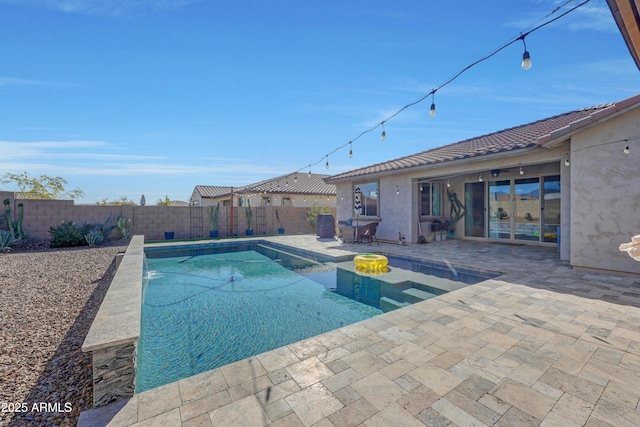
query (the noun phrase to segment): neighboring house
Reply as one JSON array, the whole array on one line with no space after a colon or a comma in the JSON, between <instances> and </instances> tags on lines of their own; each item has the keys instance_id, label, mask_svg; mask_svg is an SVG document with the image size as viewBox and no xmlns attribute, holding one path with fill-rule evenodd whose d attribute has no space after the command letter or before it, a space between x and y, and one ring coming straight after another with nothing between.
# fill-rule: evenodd
<instances>
[{"instance_id":1,"label":"neighboring house","mask_svg":"<svg viewBox=\"0 0 640 427\"><path fill-rule=\"evenodd\" d=\"M380 221L377 238L397 242L400 233L410 243L419 242L420 232L432 241L431 225L436 219L449 218L453 207L464 205L466 214L455 226L454 237L472 240L559 246L561 259L576 267L640 274L638 263L618 250L618 246L640 231L640 94L622 101L569 112L534 122L329 177L326 182L337 185L337 220L357 219L361 223ZM460 204L451 203L449 195L455 195Z\"/></svg>"},{"instance_id":2,"label":"neighboring house","mask_svg":"<svg viewBox=\"0 0 640 427\"><path fill-rule=\"evenodd\" d=\"M232 199L234 206L245 206L247 200L250 200L252 206L282 206L309 207L313 205L335 207L336 203L336 187L332 184L328 184L323 180L329 175L311 174L301 172L282 176L239 187L212 186L198 185L194 188L190 201L206 206L212 206L220 202L221 206L230 206Z\"/></svg>"}]
</instances>

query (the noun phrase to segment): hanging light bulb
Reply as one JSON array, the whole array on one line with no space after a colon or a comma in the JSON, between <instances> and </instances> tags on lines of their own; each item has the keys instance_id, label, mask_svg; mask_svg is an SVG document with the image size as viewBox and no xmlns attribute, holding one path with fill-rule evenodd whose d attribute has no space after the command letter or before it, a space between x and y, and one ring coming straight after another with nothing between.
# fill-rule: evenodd
<instances>
[{"instance_id":1,"label":"hanging light bulb","mask_svg":"<svg viewBox=\"0 0 640 427\"><path fill-rule=\"evenodd\" d=\"M483 182L482 174L480 173L478 181L481 182Z\"/></svg>"},{"instance_id":2,"label":"hanging light bulb","mask_svg":"<svg viewBox=\"0 0 640 427\"><path fill-rule=\"evenodd\" d=\"M385 121L381 122L382 127L381 140L382 141L384 141L386 137L386 132L384 126L384 122Z\"/></svg>"},{"instance_id":3,"label":"hanging light bulb","mask_svg":"<svg viewBox=\"0 0 640 427\"><path fill-rule=\"evenodd\" d=\"M341 195L341 200L344 200L344 192L342 192Z\"/></svg>"},{"instance_id":4,"label":"hanging light bulb","mask_svg":"<svg viewBox=\"0 0 640 427\"><path fill-rule=\"evenodd\" d=\"M297 171L294 177L294 183L297 183Z\"/></svg>"},{"instance_id":5,"label":"hanging light bulb","mask_svg":"<svg viewBox=\"0 0 640 427\"><path fill-rule=\"evenodd\" d=\"M524 45L524 50L522 62L522 69L526 71L530 69L532 65L532 63L529 52L527 50L524 34L520 38L522 41Z\"/></svg>"},{"instance_id":6,"label":"hanging light bulb","mask_svg":"<svg viewBox=\"0 0 640 427\"><path fill-rule=\"evenodd\" d=\"M288 177L285 183L285 187L288 187L289 186L288 179Z\"/></svg>"},{"instance_id":7,"label":"hanging light bulb","mask_svg":"<svg viewBox=\"0 0 640 427\"><path fill-rule=\"evenodd\" d=\"M449 179L447 179L447 185L446 183L448 189L449 187L450 189L451 185Z\"/></svg>"},{"instance_id":8,"label":"hanging light bulb","mask_svg":"<svg viewBox=\"0 0 640 427\"><path fill-rule=\"evenodd\" d=\"M432 91L432 103L430 108L429 115L431 117L435 117L436 111L435 107L434 98L435 91Z\"/></svg>"},{"instance_id":9,"label":"hanging light bulb","mask_svg":"<svg viewBox=\"0 0 640 427\"><path fill-rule=\"evenodd\" d=\"M420 184L420 192L423 192L423 185L421 181Z\"/></svg>"},{"instance_id":10,"label":"hanging light bulb","mask_svg":"<svg viewBox=\"0 0 640 427\"><path fill-rule=\"evenodd\" d=\"M521 165L519 169L519 174L522 175L524 175L525 172L524 171Z\"/></svg>"},{"instance_id":11,"label":"hanging light bulb","mask_svg":"<svg viewBox=\"0 0 640 427\"><path fill-rule=\"evenodd\" d=\"M400 194L399 190L399 186L397 184L396 189L396 194L399 195Z\"/></svg>"},{"instance_id":12,"label":"hanging light bulb","mask_svg":"<svg viewBox=\"0 0 640 427\"><path fill-rule=\"evenodd\" d=\"M566 154L565 161L564 160L564 165L568 167L569 165L570 167L570 163L569 159L568 154Z\"/></svg>"},{"instance_id":13,"label":"hanging light bulb","mask_svg":"<svg viewBox=\"0 0 640 427\"><path fill-rule=\"evenodd\" d=\"M353 155L352 150L352 143L350 140L349 145L350 149L349 150L349 158L352 158Z\"/></svg>"},{"instance_id":14,"label":"hanging light bulb","mask_svg":"<svg viewBox=\"0 0 640 427\"><path fill-rule=\"evenodd\" d=\"M626 146L623 151L624 154L627 155L631 152L630 151L629 145L626 145Z\"/></svg>"},{"instance_id":15,"label":"hanging light bulb","mask_svg":"<svg viewBox=\"0 0 640 427\"><path fill-rule=\"evenodd\" d=\"M326 157L326 161L325 168L328 169L329 169L328 154Z\"/></svg>"},{"instance_id":16,"label":"hanging light bulb","mask_svg":"<svg viewBox=\"0 0 640 427\"><path fill-rule=\"evenodd\" d=\"M311 175L311 169L309 169L308 176L310 179Z\"/></svg>"}]
</instances>

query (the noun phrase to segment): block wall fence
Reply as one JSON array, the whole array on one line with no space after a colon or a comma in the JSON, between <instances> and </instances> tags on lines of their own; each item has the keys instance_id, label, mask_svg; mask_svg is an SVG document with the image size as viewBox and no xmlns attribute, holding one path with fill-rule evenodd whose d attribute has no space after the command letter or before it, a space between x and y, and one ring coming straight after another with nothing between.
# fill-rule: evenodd
<instances>
[{"instance_id":1,"label":"block wall fence","mask_svg":"<svg viewBox=\"0 0 640 427\"><path fill-rule=\"evenodd\" d=\"M71 200L16 199L14 192L0 192L0 200L10 199L11 216L15 222L18 218L18 204L23 203L23 227L28 237L50 239L49 228L69 220L77 224L90 223L103 223L111 216L110 224L115 225L118 216L132 220L133 235L144 235L146 240L164 240L164 232L174 232L175 239L208 238L210 227L209 217L210 207L194 206L127 206L77 205ZM277 208L281 226L285 229L285 234L315 234L316 230L307 221L308 207L268 206L266 207L252 207L253 214L252 227L255 236L263 235L278 234L278 225L275 212ZM233 230L231 226L231 207L220 207L218 222L218 237L244 236L247 228L247 219L244 207L234 207ZM0 215L0 229L7 229L4 207L2 204ZM120 237L115 228L112 233L112 238ZM336 209L331 207L331 214L336 217Z\"/></svg>"}]
</instances>

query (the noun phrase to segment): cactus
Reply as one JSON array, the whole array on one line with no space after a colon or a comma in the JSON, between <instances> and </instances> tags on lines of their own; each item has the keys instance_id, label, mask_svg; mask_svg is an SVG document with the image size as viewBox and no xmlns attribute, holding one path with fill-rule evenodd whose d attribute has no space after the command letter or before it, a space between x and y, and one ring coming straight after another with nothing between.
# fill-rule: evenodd
<instances>
[{"instance_id":1,"label":"cactus","mask_svg":"<svg viewBox=\"0 0 640 427\"><path fill-rule=\"evenodd\" d=\"M211 205L210 212L210 231L217 231L218 227L218 223L219 211L220 203L219 200L215 208Z\"/></svg>"},{"instance_id":2,"label":"cactus","mask_svg":"<svg viewBox=\"0 0 640 427\"><path fill-rule=\"evenodd\" d=\"M23 204L21 203L18 204L18 221L12 221L10 213L10 199L4 199L5 210L5 214L10 232L14 240L18 240L25 239L26 235L22 227L23 217Z\"/></svg>"},{"instance_id":3,"label":"cactus","mask_svg":"<svg viewBox=\"0 0 640 427\"><path fill-rule=\"evenodd\" d=\"M251 208L250 199L247 199L248 206L246 209L246 214L247 220L248 230L252 230L252 221L253 213Z\"/></svg>"},{"instance_id":4,"label":"cactus","mask_svg":"<svg viewBox=\"0 0 640 427\"><path fill-rule=\"evenodd\" d=\"M127 239L131 238L132 230L132 226L131 219L125 220L122 216L118 216L117 218L116 225L120 233L122 238Z\"/></svg>"}]
</instances>

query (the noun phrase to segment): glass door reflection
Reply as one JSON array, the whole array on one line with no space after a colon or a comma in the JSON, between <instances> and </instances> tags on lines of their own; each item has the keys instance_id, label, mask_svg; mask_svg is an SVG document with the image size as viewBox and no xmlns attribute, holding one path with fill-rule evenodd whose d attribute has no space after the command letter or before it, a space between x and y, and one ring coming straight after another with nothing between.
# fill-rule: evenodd
<instances>
[{"instance_id":1,"label":"glass door reflection","mask_svg":"<svg viewBox=\"0 0 640 427\"><path fill-rule=\"evenodd\" d=\"M499 181L490 181L488 194L489 238L510 239L512 230L511 219L512 215L511 200L511 180L501 180Z\"/></svg>"},{"instance_id":2,"label":"glass door reflection","mask_svg":"<svg viewBox=\"0 0 640 427\"><path fill-rule=\"evenodd\" d=\"M540 235L541 208L540 197L540 178L533 178L515 179L513 202L514 210L514 239L519 240L527 240L540 241Z\"/></svg>"}]
</instances>

